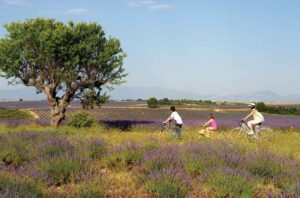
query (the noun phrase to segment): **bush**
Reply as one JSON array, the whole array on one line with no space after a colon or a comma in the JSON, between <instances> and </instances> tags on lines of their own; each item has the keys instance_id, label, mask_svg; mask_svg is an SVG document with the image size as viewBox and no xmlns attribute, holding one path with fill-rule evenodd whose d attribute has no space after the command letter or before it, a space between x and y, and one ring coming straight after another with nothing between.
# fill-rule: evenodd
<instances>
[{"instance_id":1,"label":"bush","mask_svg":"<svg viewBox=\"0 0 300 198\"><path fill-rule=\"evenodd\" d=\"M157 99L153 97L154 98L149 98L147 101L148 107L151 108L157 108L158 106L158 100Z\"/></svg>"},{"instance_id":2,"label":"bush","mask_svg":"<svg viewBox=\"0 0 300 198\"><path fill-rule=\"evenodd\" d=\"M66 183L74 182L76 177L77 177L82 167L80 163L80 162L66 158L60 158L62 159L57 159L46 163L43 168L48 175L50 179L50 183L57 185L68 184Z\"/></svg>"},{"instance_id":3,"label":"bush","mask_svg":"<svg viewBox=\"0 0 300 198\"><path fill-rule=\"evenodd\" d=\"M81 185L79 189L76 197L81 198L104 198L105 196L103 192L100 187L102 186L100 185L89 185L85 184L87 185Z\"/></svg>"},{"instance_id":4,"label":"bush","mask_svg":"<svg viewBox=\"0 0 300 198\"><path fill-rule=\"evenodd\" d=\"M0 197L28 197L32 198L43 197L44 193L42 188L35 182L31 179L22 177L23 178L17 177L15 176L17 175L13 175L6 173L4 173L0 172Z\"/></svg>"},{"instance_id":5,"label":"bush","mask_svg":"<svg viewBox=\"0 0 300 198\"><path fill-rule=\"evenodd\" d=\"M67 153L71 153L74 151L74 147L72 146L68 140L64 140L59 138L50 138L45 141L45 142L38 146L38 150L40 154L44 157L54 158L55 157L66 154Z\"/></svg>"},{"instance_id":6,"label":"bush","mask_svg":"<svg viewBox=\"0 0 300 198\"><path fill-rule=\"evenodd\" d=\"M144 186L145 190L149 192L155 192L158 196L159 197L175 197L180 198L187 197L187 193L188 193L187 189L183 186L179 178L173 175L169 174L163 174L158 176L159 178L160 179L156 180L147 181Z\"/></svg>"},{"instance_id":7,"label":"bush","mask_svg":"<svg viewBox=\"0 0 300 198\"><path fill-rule=\"evenodd\" d=\"M78 128L91 127L95 122L95 121L88 113L84 112L82 112L75 114L71 119L71 121L69 123L70 126Z\"/></svg>"},{"instance_id":8,"label":"bush","mask_svg":"<svg viewBox=\"0 0 300 198\"><path fill-rule=\"evenodd\" d=\"M29 161L33 154L30 149L33 144L34 138L33 139L34 134L29 132L28 133L24 132L24 133L11 134L7 135L4 139L4 141L1 141L0 148L0 159L6 166L11 165L17 168ZM32 137L32 139L26 139L29 138Z\"/></svg>"},{"instance_id":9,"label":"bush","mask_svg":"<svg viewBox=\"0 0 300 198\"><path fill-rule=\"evenodd\" d=\"M217 190L216 194L217 196L215 197L252 197L252 195L254 191L254 184L247 174L248 173L237 169L223 168L223 170L217 170L213 172L209 179L208 183L212 188Z\"/></svg>"},{"instance_id":10,"label":"bush","mask_svg":"<svg viewBox=\"0 0 300 198\"><path fill-rule=\"evenodd\" d=\"M93 159L101 159L107 152L107 150L106 143L100 140L93 140L90 145L89 147L90 153L90 157Z\"/></svg>"}]
</instances>

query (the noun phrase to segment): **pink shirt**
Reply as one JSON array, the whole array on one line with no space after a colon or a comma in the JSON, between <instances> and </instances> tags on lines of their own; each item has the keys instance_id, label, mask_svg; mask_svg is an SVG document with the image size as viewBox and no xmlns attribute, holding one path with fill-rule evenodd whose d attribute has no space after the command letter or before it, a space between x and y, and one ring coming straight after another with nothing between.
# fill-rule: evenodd
<instances>
[{"instance_id":1,"label":"pink shirt","mask_svg":"<svg viewBox=\"0 0 300 198\"><path fill-rule=\"evenodd\" d=\"M217 129L217 124L215 120L214 119L210 119L209 121L210 123L210 127L215 130Z\"/></svg>"}]
</instances>

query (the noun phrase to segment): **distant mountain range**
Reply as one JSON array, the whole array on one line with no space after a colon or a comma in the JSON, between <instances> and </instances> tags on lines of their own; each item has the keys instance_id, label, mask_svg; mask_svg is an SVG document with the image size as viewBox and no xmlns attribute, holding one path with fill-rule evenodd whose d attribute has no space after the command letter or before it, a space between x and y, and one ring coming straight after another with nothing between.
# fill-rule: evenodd
<instances>
[{"instance_id":1,"label":"distant mountain range","mask_svg":"<svg viewBox=\"0 0 300 198\"><path fill-rule=\"evenodd\" d=\"M221 101L225 101L246 102L253 101L276 102L300 102L300 95L296 94L283 96L284 95L279 95L271 91L265 91L248 94L224 95L202 95L190 92L184 91L179 91L170 89L155 87L119 87L108 93L111 95L111 99L117 100L126 99L147 99L151 97L161 98L178 99L208 100ZM20 99L27 100L39 100L46 99L45 94L36 94L35 89L31 88L23 88L21 89L6 89L0 90L0 100L16 100Z\"/></svg>"}]
</instances>

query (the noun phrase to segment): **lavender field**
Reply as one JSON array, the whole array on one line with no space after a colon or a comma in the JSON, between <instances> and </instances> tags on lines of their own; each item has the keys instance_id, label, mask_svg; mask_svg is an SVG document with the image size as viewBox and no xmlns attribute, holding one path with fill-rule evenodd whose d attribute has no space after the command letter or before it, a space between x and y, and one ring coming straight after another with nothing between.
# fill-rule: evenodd
<instances>
[{"instance_id":1,"label":"lavender field","mask_svg":"<svg viewBox=\"0 0 300 198\"><path fill-rule=\"evenodd\" d=\"M276 131L276 136L272 141L264 140L254 143L241 136L233 136L229 139L214 133L210 139L205 139L197 134L197 128L192 128L187 132L182 132L182 140L174 140L170 134L165 133L161 134L157 129L149 127L134 127L127 131L99 126L95 126L91 128L79 129L65 126L58 129L49 127L21 125L17 127L0 125L0 191L1 197L155 197L288 197L300 197L300 150L299 146L300 132L295 130Z\"/></svg>"},{"instance_id":2,"label":"lavender field","mask_svg":"<svg viewBox=\"0 0 300 198\"><path fill-rule=\"evenodd\" d=\"M167 106L149 110L143 103L121 102L109 103L101 108L87 111L96 121L91 128L76 128L66 125L80 109L74 104L68 109L67 117L62 127L54 128L48 125L50 117L49 109L44 107L38 109L35 103L24 103L24 107L15 101L14 106L10 103L6 103L6 108L21 108L31 113L33 118L16 120L9 119L0 121L0 197L150 197L259 197L300 198L300 117L294 116L284 116L265 114L266 124L273 129L273 133L266 133L264 138L254 142L232 130L237 126L240 118L247 114L247 109L239 107L231 108L222 108L214 106L199 106L195 107L178 106L178 112L182 115L185 124L182 133L182 140L176 140L167 132L160 133L161 122L170 114ZM198 135L199 126L205 122L209 113L214 114L220 128L208 138Z\"/></svg>"},{"instance_id":3,"label":"lavender field","mask_svg":"<svg viewBox=\"0 0 300 198\"><path fill-rule=\"evenodd\" d=\"M170 113L167 105L157 109L149 109L143 101L127 101L121 102L113 101L115 102L110 102L104 105L99 109L89 110L88 113L94 117L98 121L108 123L106 122L121 124L131 124L151 126L160 126L162 120L164 120ZM248 109L241 105L214 106L186 105L182 105L177 108L184 121L185 125L194 127L199 126L207 121L207 116L211 113L213 113L220 127L230 128L238 126L240 119L248 113ZM16 108L27 109L31 111L36 115L36 119L24 120L25 119L17 120L0 120L0 124L7 123L13 125L35 123L45 125L49 124L51 118L49 109L46 101L25 101L21 102L15 101L17 102L1 102L0 105L7 108ZM300 116L289 116L270 114L264 114L266 119L264 125L276 128L300 128ZM67 123L73 115L81 110L79 102L73 102L67 111L65 123Z\"/></svg>"}]
</instances>

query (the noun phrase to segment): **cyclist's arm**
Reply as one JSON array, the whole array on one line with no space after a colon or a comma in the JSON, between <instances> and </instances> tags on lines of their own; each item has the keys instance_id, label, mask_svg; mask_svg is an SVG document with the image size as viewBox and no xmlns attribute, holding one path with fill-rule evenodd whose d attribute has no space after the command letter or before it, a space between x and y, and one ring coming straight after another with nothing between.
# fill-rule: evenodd
<instances>
[{"instance_id":1,"label":"cyclist's arm","mask_svg":"<svg viewBox=\"0 0 300 198\"><path fill-rule=\"evenodd\" d=\"M203 127L208 125L208 123L209 125L211 121L210 120L201 126L203 126Z\"/></svg>"},{"instance_id":2,"label":"cyclist's arm","mask_svg":"<svg viewBox=\"0 0 300 198\"><path fill-rule=\"evenodd\" d=\"M251 112L252 113L250 113L244 118L242 119L245 120L246 120L255 113L253 109Z\"/></svg>"},{"instance_id":3,"label":"cyclist's arm","mask_svg":"<svg viewBox=\"0 0 300 198\"><path fill-rule=\"evenodd\" d=\"M165 124L172 121L173 118L172 115L166 119L163 123Z\"/></svg>"},{"instance_id":4,"label":"cyclist's arm","mask_svg":"<svg viewBox=\"0 0 300 198\"><path fill-rule=\"evenodd\" d=\"M169 122L170 122L170 117L163 122L165 124Z\"/></svg>"}]
</instances>

